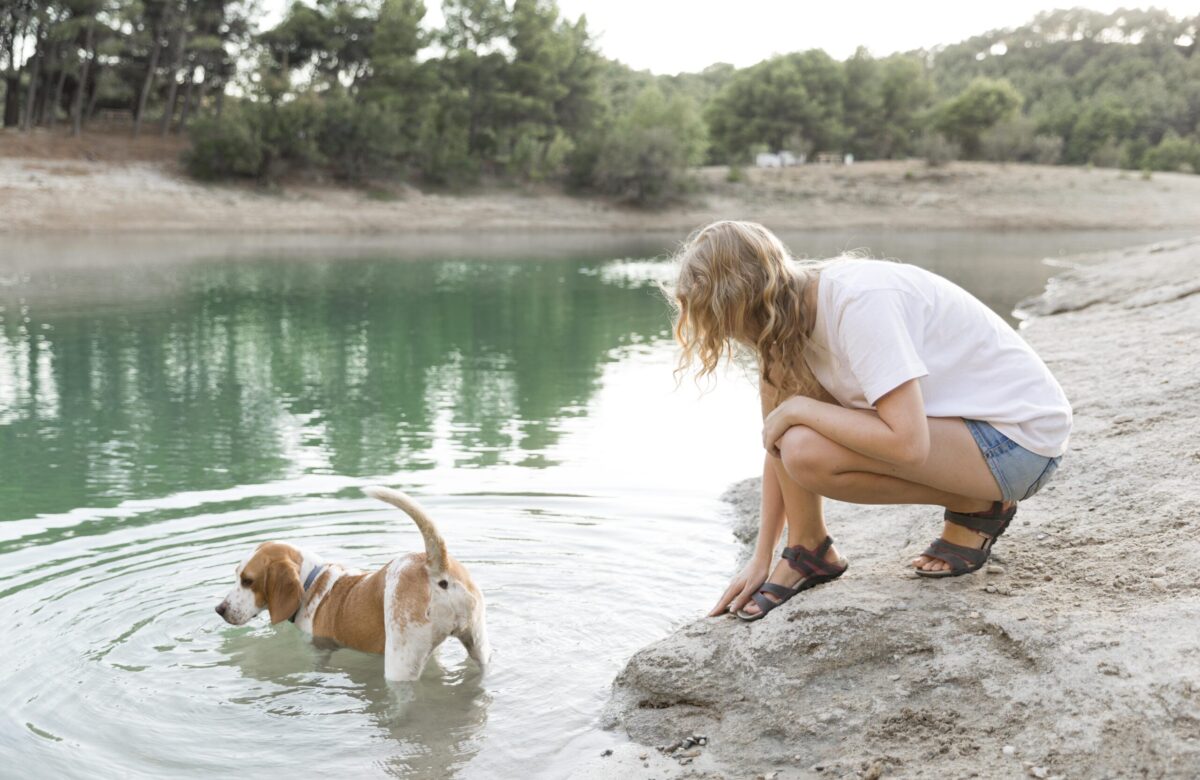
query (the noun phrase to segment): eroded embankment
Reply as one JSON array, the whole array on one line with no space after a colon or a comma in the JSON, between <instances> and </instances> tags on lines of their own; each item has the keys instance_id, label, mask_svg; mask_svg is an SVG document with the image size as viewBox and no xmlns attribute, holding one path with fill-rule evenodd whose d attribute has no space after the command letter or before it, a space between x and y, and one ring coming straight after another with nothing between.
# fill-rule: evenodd
<instances>
[{"instance_id":1,"label":"eroded embankment","mask_svg":"<svg viewBox=\"0 0 1200 780\"><path fill-rule=\"evenodd\" d=\"M1054 483L1022 507L1016 523L998 545L989 571L943 582L913 579L905 566L938 531L940 513L927 507L864 507L829 502L829 526L852 565L845 578L794 600L759 623L700 618L636 654L615 682L608 716L637 742L651 747L699 732L710 742L689 764L661 760L653 747L608 759L628 776L755 777L923 776L962 777L1195 777L1200 768L1200 429L1200 239L1118 251L1057 278L1044 295L1022 307L1037 317L1022 331L1056 373L1073 403L1076 417L1072 445ZM740 541L750 542L757 526L757 479L730 489Z\"/></svg>"}]
</instances>

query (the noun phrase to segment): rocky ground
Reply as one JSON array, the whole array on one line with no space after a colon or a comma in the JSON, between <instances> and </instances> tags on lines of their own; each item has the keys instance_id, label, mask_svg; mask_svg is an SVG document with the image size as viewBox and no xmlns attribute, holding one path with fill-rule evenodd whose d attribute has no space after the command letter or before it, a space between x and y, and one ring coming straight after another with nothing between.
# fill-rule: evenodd
<instances>
[{"instance_id":1,"label":"rocky ground","mask_svg":"<svg viewBox=\"0 0 1200 780\"><path fill-rule=\"evenodd\" d=\"M0 234L58 235L87 233L364 234L584 231L666 231L679 235L717 218L754 219L779 230L875 227L914 229L1139 229L1200 227L1200 176L1159 172L1146 179L1139 173L1118 170L960 162L932 170L919 160L867 162L846 166L809 165L775 170L746 169L739 181L729 181L726 166L694 171L694 191L686 200L661 210L633 209L598 198L567 196L552 186L480 186L464 192L427 191L389 181L355 189L328 182L295 180L265 189L252 183L209 185L187 178L178 161L187 141L151 134L135 141L118 128L70 139L61 133L0 131Z\"/></svg>"},{"instance_id":2,"label":"rocky ground","mask_svg":"<svg viewBox=\"0 0 1200 780\"><path fill-rule=\"evenodd\" d=\"M736 778L947 777L1016 778L1195 778L1200 772L1200 387L1200 243L1200 239L1120 251L1056 278L1045 295L1022 307L1034 317L1023 331L1062 382L1076 412L1072 445L1054 482L1024 506L984 572L945 581L916 580L905 567L940 528L939 512L926 507L864 507L831 503L828 524L852 564L847 576L790 602L759 623L743 624L732 618L697 620L635 655L615 682L607 717L635 741L580 770L580 776ZM738 542L748 546L757 528L758 480L747 480L729 491ZM706 744L660 751L691 735L707 736Z\"/></svg>"}]
</instances>

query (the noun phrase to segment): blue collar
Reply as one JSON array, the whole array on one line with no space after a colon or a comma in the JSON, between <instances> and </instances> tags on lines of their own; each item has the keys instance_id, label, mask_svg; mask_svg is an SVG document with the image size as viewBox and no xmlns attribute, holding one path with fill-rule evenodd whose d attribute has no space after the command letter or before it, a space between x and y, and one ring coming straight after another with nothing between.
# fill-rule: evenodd
<instances>
[{"instance_id":1,"label":"blue collar","mask_svg":"<svg viewBox=\"0 0 1200 780\"><path fill-rule=\"evenodd\" d=\"M306 593L318 575L322 572L325 567L323 564L314 568L307 577L303 585L303 591Z\"/></svg>"},{"instance_id":2,"label":"blue collar","mask_svg":"<svg viewBox=\"0 0 1200 780\"><path fill-rule=\"evenodd\" d=\"M309 589L318 576L326 566L324 565L315 566L303 583L302 602L293 615L288 620L294 624L295 619L303 605L303 596Z\"/></svg>"}]
</instances>

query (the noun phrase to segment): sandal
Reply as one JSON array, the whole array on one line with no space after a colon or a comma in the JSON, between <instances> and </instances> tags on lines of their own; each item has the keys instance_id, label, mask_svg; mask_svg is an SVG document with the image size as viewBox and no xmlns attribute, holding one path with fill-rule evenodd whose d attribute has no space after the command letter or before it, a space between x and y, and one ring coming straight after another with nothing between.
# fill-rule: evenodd
<instances>
[{"instance_id":1,"label":"sandal","mask_svg":"<svg viewBox=\"0 0 1200 780\"><path fill-rule=\"evenodd\" d=\"M985 536L984 544L978 548L967 547L949 542L941 538L936 539L922 555L945 562L951 568L938 571L927 571L917 568L913 570L918 576L930 578L954 577L974 572L982 568L988 559L993 544L1005 531L1016 514L1017 503L1005 510L1001 501L996 501L988 511L974 513L960 513L946 510L944 517L946 521L975 531Z\"/></svg>"},{"instance_id":2,"label":"sandal","mask_svg":"<svg viewBox=\"0 0 1200 780\"><path fill-rule=\"evenodd\" d=\"M769 612L805 590L840 577L848 569L848 562L844 557L833 563L825 562L824 557L833 543L832 537L827 536L822 544L813 551L800 545L785 548L781 556L788 561L790 566L804 575L796 587L792 588L768 582L764 583L750 599L759 607L758 613L748 613L743 609L734 614L746 623L761 619ZM768 598L763 594L769 594L779 599L778 602Z\"/></svg>"}]
</instances>

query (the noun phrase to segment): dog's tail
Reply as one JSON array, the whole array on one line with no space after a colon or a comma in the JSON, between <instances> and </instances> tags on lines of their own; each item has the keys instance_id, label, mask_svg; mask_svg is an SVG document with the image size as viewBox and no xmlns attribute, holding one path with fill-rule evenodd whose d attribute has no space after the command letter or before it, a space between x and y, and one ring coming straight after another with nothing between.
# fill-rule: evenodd
<instances>
[{"instance_id":1,"label":"dog's tail","mask_svg":"<svg viewBox=\"0 0 1200 780\"><path fill-rule=\"evenodd\" d=\"M433 522L419 505L410 497L403 492L380 486L363 487L363 492L367 495L398 507L411 517L417 526L425 541L428 568L432 575L436 576L445 572L448 566L446 547L444 542Z\"/></svg>"}]
</instances>

